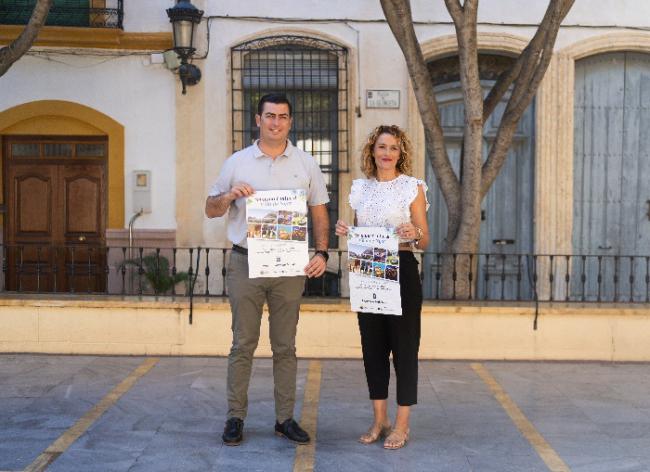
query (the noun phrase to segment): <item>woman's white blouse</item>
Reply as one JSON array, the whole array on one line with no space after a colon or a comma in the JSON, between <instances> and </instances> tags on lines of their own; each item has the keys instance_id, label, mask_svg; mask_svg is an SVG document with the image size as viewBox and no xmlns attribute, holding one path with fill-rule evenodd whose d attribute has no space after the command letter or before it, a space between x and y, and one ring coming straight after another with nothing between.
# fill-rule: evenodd
<instances>
[{"instance_id":1,"label":"woman's white blouse","mask_svg":"<svg viewBox=\"0 0 650 472\"><path fill-rule=\"evenodd\" d=\"M410 206L417 196L418 192L418 186L422 186L426 202L426 210L430 209L426 193L428 188L425 182L416 178L402 174L391 181L379 182L374 178L353 180L349 200L351 207L356 211L357 225L363 226L395 227L411 221Z\"/></svg>"}]
</instances>

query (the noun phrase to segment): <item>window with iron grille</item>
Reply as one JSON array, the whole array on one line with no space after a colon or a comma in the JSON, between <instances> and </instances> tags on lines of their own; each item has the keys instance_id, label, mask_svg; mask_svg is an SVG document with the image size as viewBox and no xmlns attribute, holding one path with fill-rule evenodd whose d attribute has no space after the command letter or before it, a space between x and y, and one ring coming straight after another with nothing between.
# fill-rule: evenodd
<instances>
[{"instance_id":1,"label":"window with iron grille","mask_svg":"<svg viewBox=\"0 0 650 472\"><path fill-rule=\"evenodd\" d=\"M233 77L232 102L233 116L233 150L237 151L253 143L259 135L255 120L257 104L262 95L273 92L285 93L292 104L293 123L289 138L296 146L312 155L319 163L325 179L330 197L329 212L332 228L338 217L339 191L339 173L348 171L348 102L347 49L323 40L298 36L275 36L255 40L239 45L231 49L231 64ZM332 230L330 237L330 247L338 247L337 239Z\"/></svg>"}]
</instances>

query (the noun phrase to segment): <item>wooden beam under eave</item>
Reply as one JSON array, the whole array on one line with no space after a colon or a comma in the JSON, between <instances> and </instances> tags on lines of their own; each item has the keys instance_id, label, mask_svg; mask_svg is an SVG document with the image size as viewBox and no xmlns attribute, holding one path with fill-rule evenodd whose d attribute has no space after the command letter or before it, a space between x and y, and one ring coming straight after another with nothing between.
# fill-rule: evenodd
<instances>
[{"instance_id":1,"label":"wooden beam under eave","mask_svg":"<svg viewBox=\"0 0 650 472\"><path fill-rule=\"evenodd\" d=\"M171 32L125 32L119 29L111 28L95 28L73 27L45 26L41 30L33 46L113 49L155 51L164 51L173 47L173 38ZM8 44L16 38L25 27L21 25L0 25L0 45Z\"/></svg>"}]
</instances>

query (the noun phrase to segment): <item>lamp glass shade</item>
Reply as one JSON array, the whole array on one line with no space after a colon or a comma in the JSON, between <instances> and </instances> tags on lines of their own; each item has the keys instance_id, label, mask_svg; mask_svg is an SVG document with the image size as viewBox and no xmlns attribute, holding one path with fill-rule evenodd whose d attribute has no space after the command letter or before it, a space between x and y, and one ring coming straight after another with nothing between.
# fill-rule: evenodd
<instances>
[{"instance_id":1,"label":"lamp glass shade","mask_svg":"<svg viewBox=\"0 0 650 472\"><path fill-rule=\"evenodd\" d=\"M189 50L193 48L193 34L194 24L192 21L182 20L173 23L174 43L174 48L176 49Z\"/></svg>"}]
</instances>

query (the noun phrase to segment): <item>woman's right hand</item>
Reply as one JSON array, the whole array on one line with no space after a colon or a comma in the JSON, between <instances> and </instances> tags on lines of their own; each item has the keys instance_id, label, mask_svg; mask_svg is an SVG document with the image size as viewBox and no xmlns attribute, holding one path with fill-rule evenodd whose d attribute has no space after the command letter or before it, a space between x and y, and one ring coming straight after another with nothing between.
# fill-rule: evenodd
<instances>
[{"instance_id":1,"label":"woman's right hand","mask_svg":"<svg viewBox=\"0 0 650 472\"><path fill-rule=\"evenodd\" d=\"M347 236L347 235L349 231L349 227L343 220L339 220L336 222L335 229L335 234L338 236Z\"/></svg>"}]
</instances>

